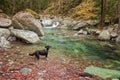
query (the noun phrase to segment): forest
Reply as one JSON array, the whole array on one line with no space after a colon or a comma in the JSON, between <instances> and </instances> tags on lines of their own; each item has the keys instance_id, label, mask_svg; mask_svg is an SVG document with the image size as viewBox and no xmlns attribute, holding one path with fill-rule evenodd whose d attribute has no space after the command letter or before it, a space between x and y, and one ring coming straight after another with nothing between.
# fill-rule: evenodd
<instances>
[{"instance_id":1,"label":"forest","mask_svg":"<svg viewBox=\"0 0 120 80\"><path fill-rule=\"evenodd\" d=\"M0 0L0 80L120 80L120 0Z\"/></svg>"}]
</instances>

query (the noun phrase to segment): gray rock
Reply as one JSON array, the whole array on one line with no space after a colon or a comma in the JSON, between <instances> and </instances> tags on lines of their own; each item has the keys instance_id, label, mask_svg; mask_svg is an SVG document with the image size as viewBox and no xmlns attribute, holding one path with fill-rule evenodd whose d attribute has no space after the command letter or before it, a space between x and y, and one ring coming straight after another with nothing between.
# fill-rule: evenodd
<instances>
[{"instance_id":1,"label":"gray rock","mask_svg":"<svg viewBox=\"0 0 120 80\"><path fill-rule=\"evenodd\" d=\"M75 30L79 30L86 27L87 26L89 25L84 21L80 20L82 21L80 21L71 29Z\"/></svg>"},{"instance_id":2,"label":"gray rock","mask_svg":"<svg viewBox=\"0 0 120 80\"><path fill-rule=\"evenodd\" d=\"M60 25L59 28L64 29L72 29L72 27L78 22L70 18L64 18L60 21Z\"/></svg>"},{"instance_id":3,"label":"gray rock","mask_svg":"<svg viewBox=\"0 0 120 80\"><path fill-rule=\"evenodd\" d=\"M111 37L113 37L114 38L118 36L117 32L112 32L110 33Z\"/></svg>"},{"instance_id":4,"label":"gray rock","mask_svg":"<svg viewBox=\"0 0 120 80\"><path fill-rule=\"evenodd\" d=\"M99 34L98 39L101 40L110 40L110 38L111 36L109 31L108 30L104 30Z\"/></svg>"},{"instance_id":5,"label":"gray rock","mask_svg":"<svg viewBox=\"0 0 120 80\"><path fill-rule=\"evenodd\" d=\"M15 36L14 35L11 35L6 39L11 42L13 41L16 41L17 40Z\"/></svg>"},{"instance_id":6,"label":"gray rock","mask_svg":"<svg viewBox=\"0 0 120 80\"><path fill-rule=\"evenodd\" d=\"M1 35L0 38L0 47L4 49L9 48L11 48L11 46L9 42L10 41L7 41L5 37Z\"/></svg>"},{"instance_id":7,"label":"gray rock","mask_svg":"<svg viewBox=\"0 0 120 80\"><path fill-rule=\"evenodd\" d=\"M120 43L120 35L116 38L116 42Z\"/></svg>"},{"instance_id":8,"label":"gray rock","mask_svg":"<svg viewBox=\"0 0 120 80\"><path fill-rule=\"evenodd\" d=\"M5 18L0 17L0 27L6 27L4 28L11 26L12 24L12 20Z\"/></svg>"},{"instance_id":9,"label":"gray rock","mask_svg":"<svg viewBox=\"0 0 120 80\"><path fill-rule=\"evenodd\" d=\"M11 33L17 37L23 40L28 43L32 43L35 44L40 42L40 40L38 36L35 32L26 30L21 30L15 29L11 29Z\"/></svg>"},{"instance_id":10,"label":"gray rock","mask_svg":"<svg viewBox=\"0 0 120 80\"><path fill-rule=\"evenodd\" d=\"M78 33L78 35L81 34L87 35L88 33L88 32L83 30L82 28Z\"/></svg>"},{"instance_id":11,"label":"gray rock","mask_svg":"<svg viewBox=\"0 0 120 80\"><path fill-rule=\"evenodd\" d=\"M91 26L94 26L98 24L100 22L97 20L87 20L86 23Z\"/></svg>"},{"instance_id":12,"label":"gray rock","mask_svg":"<svg viewBox=\"0 0 120 80\"><path fill-rule=\"evenodd\" d=\"M6 38L8 38L9 37L11 33L10 33L9 29L1 28L0 29L0 34L4 36Z\"/></svg>"},{"instance_id":13,"label":"gray rock","mask_svg":"<svg viewBox=\"0 0 120 80\"><path fill-rule=\"evenodd\" d=\"M78 23L71 29L75 30L79 30L83 28L85 28L89 26L94 26L98 24L99 22L95 20L86 20L88 21L84 20L75 21Z\"/></svg>"},{"instance_id":14,"label":"gray rock","mask_svg":"<svg viewBox=\"0 0 120 80\"><path fill-rule=\"evenodd\" d=\"M44 34L43 29L42 31L42 26L39 21L40 20L36 20L34 16L35 15L33 15L29 12L28 12L22 11L24 12L19 12L15 15L14 15L12 19L14 28L18 29L22 29L29 30L36 32L38 35L43 36Z\"/></svg>"},{"instance_id":15,"label":"gray rock","mask_svg":"<svg viewBox=\"0 0 120 80\"><path fill-rule=\"evenodd\" d=\"M10 60L9 59L9 64L10 66L14 64L14 61Z\"/></svg>"},{"instance_id":16,"label":"gray rock","mask_svg":"<svg viewBox=\"0 0 120 80\"><path fill-rule=\"evenodd\" d=\"M24 67L19 71L24 75L26 75L32 71L32 69L25 67Z\"/></svg>"},{"instance_id":17,"label":"gray rock","mask_svg":"<svg viewBox=\"0 0 120 80\"><path fill-rule=\"evenodd\" d=\"M86 28L87 32L93 35L98 35L102 32L101 31L100 29L96 29L92 28L94 29L90 28Z\"/></svg>"},{"instance_id":18,"label":"gray rock","mask_svg":"<svg viewBox=\"0 0 120 80\"><path fill-rule=\"evenodd\" d=\"M0 62L0 68L3 64L3 62Z\"/></svg>"},{"instance_id":19,"label":"gray rock","mask_svg":"<svg viewBox=\"0 0 120 80\"><path fill-rule=\"evenodd\" d=\"M40 78L37 79L39 80L44 80L44 79L40 77Z\"/></svg>"}]
</instances>

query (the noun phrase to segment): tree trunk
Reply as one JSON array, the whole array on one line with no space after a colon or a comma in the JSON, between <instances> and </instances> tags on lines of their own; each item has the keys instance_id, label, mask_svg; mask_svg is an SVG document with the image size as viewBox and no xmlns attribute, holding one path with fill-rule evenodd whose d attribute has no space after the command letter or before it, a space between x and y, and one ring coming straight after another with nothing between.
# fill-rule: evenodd
<instances>
[{"instance_id":1,"label":"tree trunk","mask_svg":"<svg viewBox=\"0 0 120 80\"><path fill-rule=\"evenodd\" d=\"M105 17L106 5L106 1L108 0L101 0L101 17L100 26L103 27L105 26Z\"/></svg>"}]
</instances>

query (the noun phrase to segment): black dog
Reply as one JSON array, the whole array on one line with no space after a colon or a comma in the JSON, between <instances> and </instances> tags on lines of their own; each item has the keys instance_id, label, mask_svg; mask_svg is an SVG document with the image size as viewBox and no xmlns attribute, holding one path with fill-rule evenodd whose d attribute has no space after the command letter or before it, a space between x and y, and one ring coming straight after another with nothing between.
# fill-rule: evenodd
<instances>
[{"instance_id":1,"label":"black dog","mask_svg":"<svg viewBox=\"0 0 120 80\"><path fill-rule=\"evenodd\" d=\"M43 50L38 50L31 54L28 55L33 56L34 56L38 59L41 57L38 55L42 55L46 56L47 59L49 48L52 46L45 46L45 49Z\"/></svg>"}]
</instances>

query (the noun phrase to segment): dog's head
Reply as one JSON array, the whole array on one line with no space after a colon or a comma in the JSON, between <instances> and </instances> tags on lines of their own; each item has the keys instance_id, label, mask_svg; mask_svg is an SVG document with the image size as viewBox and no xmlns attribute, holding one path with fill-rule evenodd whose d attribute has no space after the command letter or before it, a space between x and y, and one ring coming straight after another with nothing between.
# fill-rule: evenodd
<instances>
[{"instance_id":1,"label":"dog's head","mask_svg":"<svg viewBox=\"0 0 120 80\"><path fill-rule=\"evenodd\" d=\"M50 50L48 49L52 47L50 46L49 45L44 47L48 50Z\"/></svg>"}]
</instances>

